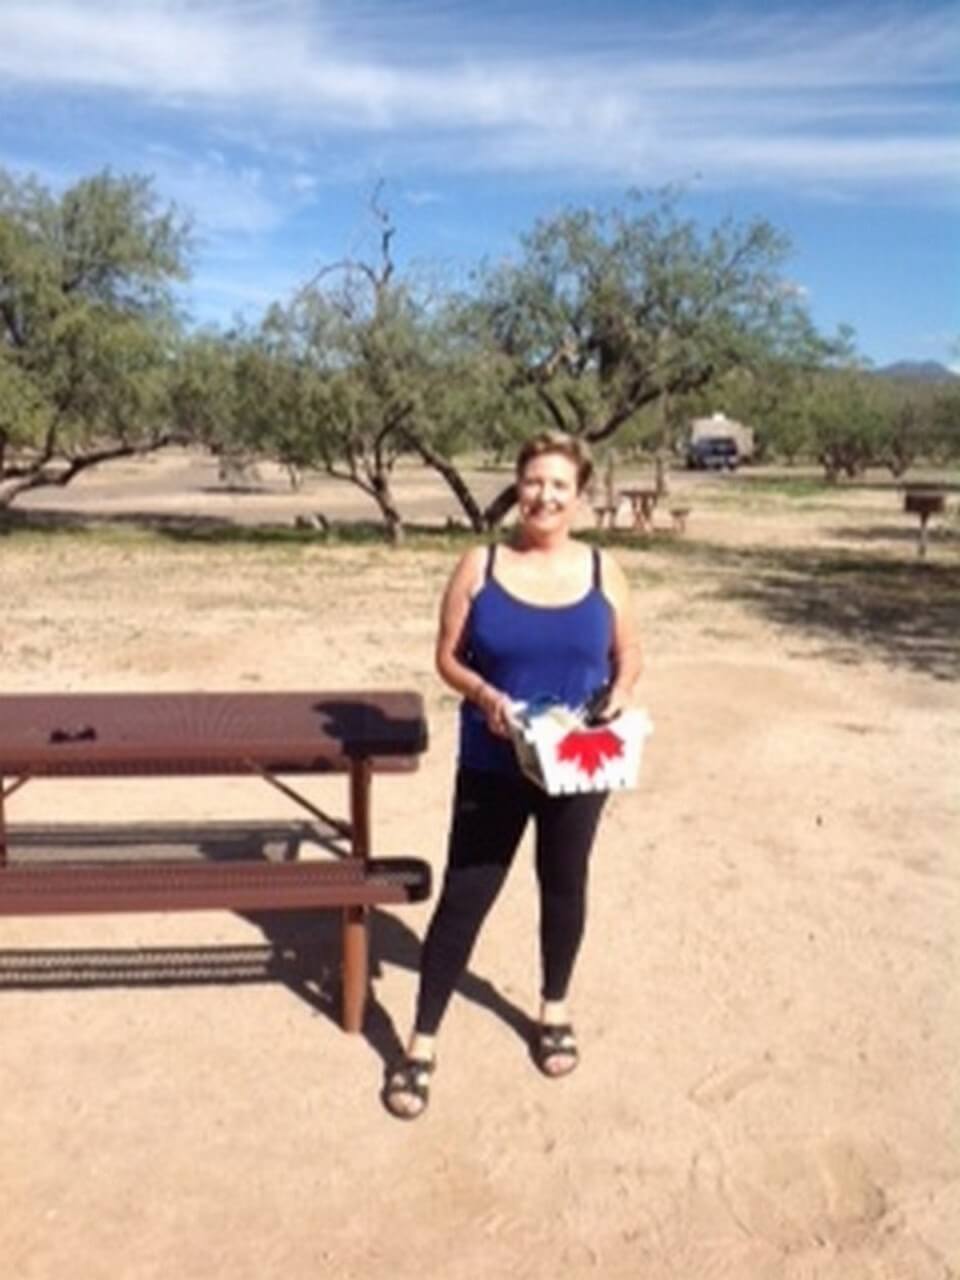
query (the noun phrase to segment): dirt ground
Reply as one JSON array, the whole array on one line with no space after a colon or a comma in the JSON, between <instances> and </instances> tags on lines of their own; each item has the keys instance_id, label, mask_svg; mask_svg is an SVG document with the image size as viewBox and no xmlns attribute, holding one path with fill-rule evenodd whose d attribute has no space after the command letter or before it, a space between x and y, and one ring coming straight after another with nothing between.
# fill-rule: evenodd
<instances>
[{"instance_id":1,"label":"dirt ground","mask_svg":"<svg viewBox=\"0 0 960 1280\"><path fill-rule=\"evenodd\" d=\"M639 698L655 723L638 790L613 797L594 854L589 925L572 999L584 1060L571 1078L548 1082L532 1067L525 1044L537 992L534 880L525 846L448 1013L429 1113L412 1126L389 1118L377 1100L384 1067L407 1032L429 903L373 916L374 981L365 1035L348 1037L336 1025L336 922L201 914L0 920L1 1259L10 1280L314 1277L636 1277L640 1280L940 1280L960 1277L960 1011L956 945L960 931L960 649L960 538L955 517L941 524L924 563L890 485L801 497L752 477L676 476L675 495L692 508L688 531L620 545L648 658ZM261 538L256 525L319 510L336 519L372 514L348 489L316 482L296 494L271 475L254 492L225 492L204 461L176 453L92 475L61 493L30 496L36 525L0 536L0 686L3 690L411 687L425 694L432 745L418 774L376 782L376 851L424 856L441 872L454 756L455 704L431 671L435 607L454 552L422 541L403 549ZM9 799L10 821L297 818L283 796L248 781L34 782ZM428 479L410 472L402 484L415 519L456 515ZM153 533L119 522L70 530L69 515L151 515ZM342 779L307 784L323 808L343 810Z\"/></svg>"}]
</instances>

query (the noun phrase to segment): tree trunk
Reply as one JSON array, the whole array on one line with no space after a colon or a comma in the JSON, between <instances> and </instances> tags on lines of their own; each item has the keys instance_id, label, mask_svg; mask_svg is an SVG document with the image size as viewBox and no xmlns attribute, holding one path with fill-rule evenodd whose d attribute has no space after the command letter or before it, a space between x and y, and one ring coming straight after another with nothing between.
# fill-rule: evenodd
<instances>
[{"instance_id":1,"label":"tree trunk","mask_svg":"<svg viewBox=\"0 0 960 1280\"><path fill-rule=\"evenodd\" d=\"M423 441L412 431L403 432L410 446L427 466L436 471L444 480L458 501L466 516L472 529L480 534L488 527L485 515L459 470L453 462L436 451L427 443Z\"/></svg>"},{"instance_id":2,"label":"tree trunk","mask_svg":"<svg viewBox=\"0 0 960 1280\"><path fill-rule=\"evenodd\" d=\"M515 504L517 499L516 483L512 482L501 490L483 511L484 528L493 529L499 526Z\"/></svg>"},{"instance_id":3,"label":"tree trunk","mask_svg":"<svg viewBox=\"0 0 960 1280\"><path fill-rule=\"evenodd\" d=\"M404 524L403 519L394 499L387 476L383 474L377 474L373 479L370 491L381 513L384 523L388 542L394 546L402 544L404 533Z\"/></svg>"},{"instance_id":4,"label":"tree trunk","mask_svg":"<svg viewBox=\"0 0 960 1280\"><path fill-rule=\"evenodd\" d=\"M616 462L615 450L611 448L607 452L604 468L604 498L606 506L613 508L617 506Z\"/></svg>"},{"instance_id":5,"label":"tree trunk","mask_svg":"<svg viewBox=\"0 0 960 1280\"><path fill-rule=\"evenodd\" d=\"M668 494L668 485L666 471L666 466L662 450L658 450L655 456L654 462L655 474L655 489L657 494L658 500L663 499Z\"/></svg>"},{"instance_id":6,"label":"tree trunk","mask_svg":"<svg viewBox=\"0 0 960 1280\"><path fill-rule=\"evenodd\" d=\"M654 462L655 474L654 485L658 500L662 500L668 493L668 485L666 473L665 455L670 447L671 439L669 393L665 388L661 394L659 402L660 434L659 444L656 450Z\"/></svg>"},{"instance_id":7,"label":"tree trunk","mask_svg":"<svg viewBox=\"0 0 960 1280\"><path fill-rule=\"evenodd\" d=\"M385 519L387 538L391 546L399 546L403 543L405 530L402 519L395 510L385 514Z\"/></svg>"}]
</instances>

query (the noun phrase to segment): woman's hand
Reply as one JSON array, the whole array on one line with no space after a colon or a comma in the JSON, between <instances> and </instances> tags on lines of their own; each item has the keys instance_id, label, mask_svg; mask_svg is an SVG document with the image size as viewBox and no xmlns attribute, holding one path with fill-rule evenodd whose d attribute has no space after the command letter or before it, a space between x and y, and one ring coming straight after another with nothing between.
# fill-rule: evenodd
<instances>
[{"instance_id":1,"label":"woman's hand","mask_svg":"<svg viewBox=\"0 0 960 1280\"><path fill-rule=\"evenodd\" d=\"M493 734L503 737L509 737L508 714L511 700L506 695L484 681L474 696L474 700L484 715L487 726Z\"/></svg>"},{"instance_id":2,"label":"woman's hand","mask_svg":"<svg viewBox=\"0 0 960 1280\"><path fill-rule=\"evenodd\" d=\"M609 691L597 709L591 711L588 722L592 725L601 725L609 723L618 717L630 704L632 700L629 691L621 686L614 684Z\"/></svg>"}]
</instances>

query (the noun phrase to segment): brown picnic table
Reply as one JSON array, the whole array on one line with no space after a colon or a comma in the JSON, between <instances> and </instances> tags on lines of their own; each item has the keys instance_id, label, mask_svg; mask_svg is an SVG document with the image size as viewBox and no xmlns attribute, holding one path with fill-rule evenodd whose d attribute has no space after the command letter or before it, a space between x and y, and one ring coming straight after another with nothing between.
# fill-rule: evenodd
<instances>
[{"instance_id":1,"label":"brown picnic table","mask_svg":"<svg viewBox=\"0 0 960 1280\"><path fill-rule=\"evenodd\" d=\"M357 1032L362 1024L369 972L368 915L371 905L410 903L430 896L430 864L413 857L374 858L371 849L371 794L374 775L415 770L428 742L421 696L408 691L362 691L0 694L0 916L140 911L342 909L343 1028ZM7 814L10 797L32 779L168 776L251 776L266 781L347 840L346 857L290 860L91 860L46 861L12 856ZM347 774L349 815L345 820L326 815L290 784L287 775Z\"/></svg>"},{"instance_id":2,"label":"brown picnic table","mask_svg":"<svg viewBox=\"0 0 960 1280\"><path fill-rule=\"evenodd\" d=\"M660 498L660 493L656 488L646 487L629 487L620 490L620 496L628 501L631 507L634 529L639 532L646 532L652 530L654 510Z\"/></svg>"}]
</instances>

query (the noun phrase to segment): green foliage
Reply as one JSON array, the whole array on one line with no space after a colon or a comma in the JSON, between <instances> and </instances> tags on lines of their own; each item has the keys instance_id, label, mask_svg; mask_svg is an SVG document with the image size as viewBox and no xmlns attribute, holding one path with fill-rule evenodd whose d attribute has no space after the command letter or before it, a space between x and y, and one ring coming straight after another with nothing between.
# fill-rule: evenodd
<instances>
[{"instance_id":1,"label":"green foliage","mask_svg":"<svg viewBox=\"0 0 960 1280\"><path fill-rule=\"evenodd\" d=\"M490 343L510 361L514 387L533 388L552 424L596 442L611 437L660 396L688 396L736 368L755 369L776 359L818 364L832 348L817 336L797 295L779 274L788 243L763 220L741 225L728 221L706 233L678 214L675 200L667 194L649 208L638 196L633 207L604 214L579 209L539 223L522 241L522 259L483 273L472 307L478 328L485 328Z\"/></svg>"},{"instance_id":2,"label":"green foliage","mask_svg":"<svg viewBox=\"0 0 960 1280\"><path fill-rule=\"evenodd\" d=\"M67 481L84 468L106 458L155 446L166 437L168 410L166 386L171 340L178 326L169 291L172 280L184 278L188 229L173 209L159 210L148 179L102 174L80 181L56 198L32 178L19 180L0 170L0 393L0 506L10 502L26 488Z\"/></svg>"},{"instance_id":3,"label":"green foliage","mask_svg":"<svg viewBox=\"0 0 960 1280\"><path fill-rule=\"evenodd\" d=\"M274 306L257 332L234 343L233 413L214 442L219 450L270 456L294 470L317 467L360 486L377 503L388 526L397 533L402 523L389 484L398 456L411 452L443 476L475 529L497 524L513 502L510 484L484 509L470 490L455 459L466 450L502 460L523 436L550 423L597 442L662 445L679 432L684 410L700 390L725 378L743 399L755 400L770 371L819 365L842 345L818 338L796 294L778 274L787 244L767 223L725 224L707 233L678 216L672 197L603 215L580 209L540 223L522 240L519 261L480 272L471 293L435 300L395 274L390 248L394 227L375 199L372 209L382 231L378 262L344 261L322 270L287 306Z\"/></svg>"},{"instance_id":4,"label":"green foliage","mask_svg":"<svg viewBox=\"0 0 960 1280\"><path fill-rule=\"evenodd\" d=\"M215 332L201 331L190 336L180 335L173 349L168 371L167 386L170 421L177 433L194 441L203 443L216 450L218 442L229 437L231 424L236 412L236 341L225 338Z\"/></svg>"},{"instance_id":5,"label":"green foliage","mask_svg":"<svg viewBox=\"0 0 960 1280\"><path fill-rule=\"evenodd\" d=\"M221 454L243 451L281 461L293 475L313 467L356 484L377 504L392 539L399 539L403 523L391 493L390 476L399 456L411 448L405 429L417 412L423 414L431 364L431 332L415 294L406 282L396 281L390 251L391 225L375 205L383 230L381 261L375 266L359 261L334 264L301 289L286 307L275 303L256 332L237 336L232 348L233 416L225 431L211 433L210 441Z\"/></svg>"},{"instance_id":6,"label":"green foliage","mask_svg":"<svg viewBox=\"0 0 960 1280\"><path fill-rule=\"evenodd\" d=\"M480 453L500 465L525 435L551 424L600 444L600 452L679 448L692 418L719 408L754 427L760 457L817 457L831 479L882 461L898 476L921 457L944 461L960 456L960 395L951 387L892 386L858 369L849 331L828 340L815 332L799 293L782 274L788 246L782 235L763 220L704 228L681 216L675 196L640 197L607 212L576 208L534 224L513 260L479 270L469 291L457 295L424 288L396 272L391 250L395 227L374 196L370 210L381 235L376 261L346 260L323 269L288 302L275 304L255 329L186 334L174 309L170 285L184 276L189 227L173 208L160 208L148 179L102 173L54 196L33 180L0 173L0 507L29 486L64 482L92 463L179 439L203 441L233 470L264 456L286 465L293 481L311 467L356 484L375 502L391 537L399 537L403 522L390 483L399 457L415 456L443 477L475 530L497 525L512 505L512 485L483 507L467 483L457 458Z\"/></svg>"},{"instance_id":7,"label":"green foliage","mask_svg":"<svg viewBox=\"0 0 960 1280\"><path fill-rule=\"evenodd\" d=\"M960 386L952 385L946 389L938 389L930 406L931 434L931 455L937 462L956 461L960 456Z\"/></svg>"},{"instance_id":8,"label":"green foliage","mask_svg":"<svg viewBox=\"0 0 960 1280\"><path fill-rule=\"evenodd\" d=\"M884 382L878 389L878 419L876 433L876 459L886 465L895 477L901 477L920 457L928 457L936 452L936 433L933 409L935 399L928 388L912 388L899 382Z\"/></svg>"},{"instance_id":9,"label":"green foliage","mask_svg":"<svg viewBox=\"0 0 960 1280\"><path fill-rule=\"evenodd\" d=\"M765 386L753 412L765 453L791 462L802 456L817 458L829 480L860 475L868 466L883 465L897 478L921 460L947 462L960 453L960 394L940 387L881 378L851 364L842 369L785 369Z\"/></svg>"},{"instance_id":10,"label":"green foliage","mask_svg":"<svg viewBox=\"0 0 960 1280\"><path fill-rule=\"evenodd\" d=\"M10 348L0 345L0 438L5 452L23 451L36 439L42 439L49 430L52 420L52 407L45 401L37 384ZM4 454L0 453L0 469Z\"/></svg>"},{"instance_id":11,"label":"green foliage","mask_svg":"<svg viewBox=\"0 0 960 1280\"><path fill-rule=\"evenodd\" d=\"M862 473L874 458L876 453L878 416L875 389L863 374L856 371L843 371L824 376L815 381L808 394L805 409L812 451L822 464L828 480L834 481L842 474L851 479Z\"/></svg>"}]
</instances>

